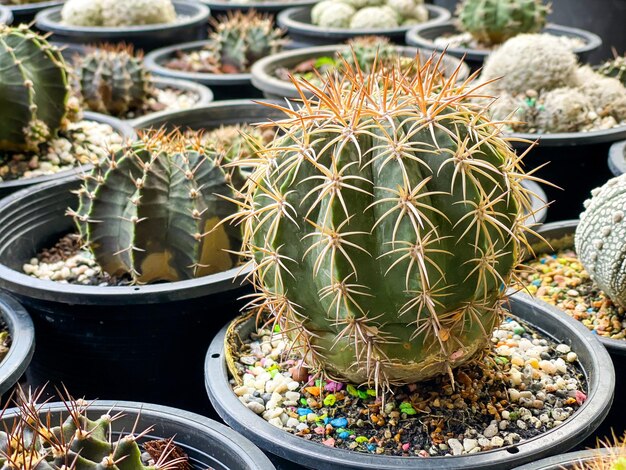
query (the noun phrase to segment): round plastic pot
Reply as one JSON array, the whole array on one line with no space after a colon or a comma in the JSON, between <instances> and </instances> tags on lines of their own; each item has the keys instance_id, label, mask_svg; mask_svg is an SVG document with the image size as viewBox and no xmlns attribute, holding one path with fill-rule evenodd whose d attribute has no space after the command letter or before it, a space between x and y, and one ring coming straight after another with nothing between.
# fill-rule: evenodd
<instances>
[{"instance_id":1,"label":"round plastic pot","mask_svg":"<svg viewBox=\"0 0 626 470\"><path fill-rule=\"evenodd\" d=\"M45 175L32 178L26 178L4 181L0 181L0 198L3 198L15 192L38 184L55 180L79 173L91 168L91 165L82 165L74 168L49 175ZM125 139L135 140L137 136L132 126L128 123L120 120L116 118L98 113L84 111L83 114L83 119L109 125Z\"/></svg>"},{"instance_id":2,"label":"round plastic pot","mask_svg":"<svg viewBox=\"0 0 626 470\"><path fill-rule=\"evenodd\" d=\"M312 47L287 51L268 56L256 62L251 69L252 79L252 84L261 91L266 98L275 99L289 98L296 99L300 98L298 91L291 81L282 80L276 76L276 70L280 68L290 69L309 59L327 56L334 57L339 50L350 50L348 45L333 45ZM448 56L443 56L443 69L447 77L460 66L460 71L458 75L458 80L465 80L469 74L469 68L458 59ZM396 46L397 53L402 56L414 58L418 52L417 48L402 46ZM430 55L420 50L420 56L423 61L427 60Z\"/></svg>"},{"instance_id":3,"label":"round plastic pot","mask_svg":"<svg viewBox=\"0 0 626 470\"><path fill-rule=\"evenodd\" d=\"M59 6L64 4L64 0L53 0L49 1L36 2L20 5L7 5L6 7L11 11L14 23L16 24L27 23L31 23L39 12L45 9Z\"/></svg>"},{"instance_id":4,"label":"round plastic pot","mask_svg":"<svg viewBox=\"0 0 626 470\"><path fill-rule=\"evenodd\" d=\"M578 451L550 457L518 467L514 470L572 470L584 468L589 468L584 466L599 456L608 456L611 450L606 448L600 449L591 449Z\"/></svg>"},{"instance_id":5,"label":"round plastic pot","mask_svg":"<svg viewBox=\"0 0 626 470\"><path fill-rule=\"evenodd\" d=\"M87 417L94 420L111 411L122 414L112 423L112 435L116 437L127 434L130 430L135 429L139 432L152 428L138 443L154 440L174 438L174 443L182 449L189 457L194 469L201 470L209 468L217 470L271 470L275 468L258 448L245 438L223 425L200 415L169 407L138 402L96 400L91 404L86 412ZM63 422L68 416L66 404L59 402L44 405L40 411L51 417L51 423ZM10 427L18 412L14 407L5 411L1 421L3 427Z\"/></svg>"},{"instance_id":6,"label":"round plastic pot","mask_svg":"<svg viewBox=\"0 0 626 470\"><path fill-rule=\"evenodd\" d=\"M209 8L197 2L186 0L174 0L173 3L179 20L170 24L160 24L112 27L92 26L80 26L68 25L62 22L61 17L62 7L56 7L43 10L36 15L36 27L43 31L52 33L51 40L71 44L94 44L103 42L132 44L137 49L148 51L173 44L200 39L206 34L206 24L210 15Z\"/></svg>"},{"instance_id":7,"label":"round plastic pot","mask_svg":"<svg viewBox=\"0 0 626 470\"><path fill-rule=\"evenodd\" d=\"M144 57L144 64L153 74L164 77L191 81L209 86L212 90L216 100L248 98L254 98L262 96L258 90L252 86L250 73L217 74L207 73L189 72L171 69L164 65L169 61L175 58L179 52L184 53L202 49L208 45L211 41L203 40L156 49Z\"/></svg>"},{"instance_id":8,"label":"round plastic pot","mask_svg":"<svg viewBox=\"0 0 626 470\"><path fill-rule=\"evenodd\" d=\"M234 10L247 11L252 9L258 12L265 13L276 14L288 8L294 7L313 6L320 0L268 0L257 0L245 2L238 0L197 0L211 8L211 11L214 16L218 14L224 14Z\"/></svg>"},{"instance_id":9,"label":"round plastic pot","mask_svg":"<svg viewBox=\"0 0 626 470\"><path fill-rule=\"evenodd\" d=\"M446 50L448 54L464 59L473 71L481 68L485 60L491 51L480 49L473 49L458 47L446 47L442 45L435 44L434 40L440 37L460 33L454 21L447 21L434 24L423 24L412 27L406 34L406 43L428 51L436 51L441 52ZM584 30L552 24L548 24L543 32L554 35L582 39L585 45L574 50L582 63L588 62L590 53L600 47L602 43L600 36Z\"/></svg>"},{"instance_id":10,"label":"round plastic pot","mask_svg":"<svg viewBox=\"0 0 626 470\"><path fill-rule=\"evenodd\" d=\"M385 36L394 42L400 44L405 44L405 36L411 26L402 26L384 29L362 29L356 30L344 28L326 28L311 24L311 6L307 7L295 7L284 10L277 17L277 22L280 27L287 30L289 37L294 41L303 45L311 46L322 45L331 45L341 43L358 36L368 36L372 35ZM431 5L425 5L429 13L429 20L423 24L433 24L448 20L451 16L449 10Z\"/></svg>"},{"instance_id":11,"label":"round plastic pot","mask_svg":"<svg viewBox=\"0 0 626 470\"><path fill-rule=\"evenodd\" d=\"M608 162L608 166L610 171L614 176L618 176L626 172L626 140L622 140L612 144L609 150Z\"/></svg>"},{"instance_id":12,"label":"round plastic pot","mask_svg":"<svg viewBox=\"0 0 626 470\"><path fill-rule=\"evenodd\" d=\"M375 469L379 470L418 469L440 470L465 469L507 469L554 454L567 451L590 435L605 418L613 398L615 375L607 352L583 325L564 314L552 315L541 305L522 295L512 295L509 300L510 312L557 341L569 344L578 355L588 386L587 399L574 415L560 426L541 435L501 449L459 456L426 458L396 457L367 454L329 447L309 441L279 429L270 424L243 405L233 392L230 384L224 356L224 341L226 329L222 330L212 342L206 357L205 368L206 387L212 403L224 421L234 429L250 439L267 453L293 462L292 466L285 466L280 468L347 469ZM254 326L254 317L246 327L251 331Z\"/></svg>"},{"instance_id":13,"label":"round plastic pot","mask_svg":"<svg viewBox=\"0 0 626 470\"><path fill-rule=\"evenodd\" d=\"M49 182L12 195L0 202L0 287L14 295L30 313L35 325L37 348L27 375L31 384L42 384L49 380L57 384L63 383L77 396L105 396L117 399L143 400L200 411L209 411L208 402L202 388L203 382L202 360L213 335L238 312L241 304L237 299L250 290L243 282L247 270L237 267L227 271L191 280L147 285L108 287L76 285L42 280L23 274L22 266L44 248L54 245L62 236L75 230L72 218L65 215L67 208L77 208L76 196L70 192L78 189L80 182L77 176Z\"/></svg>"},{"instance_id":14,"label":"round plastic pot","mask_svg":"<svg viewBox=\"0 0 626 470\"><path fill-rule=\"evenodd\" d=\"M35 344L35 335L33 323L30 317L24 308L11 296L0 292L0 318L7 328L11 338L11 345L8 352L0 364L0 396L8 392L24 373L28 366L33 355Z\"/></svg>"},{"instance_id":15,"label":"round plastic pot","mask_svg":"<svg viewBox=\"0 0 626 470\"><path fill-rule=\"evenodd\" d=\"M14 18L14 17L10 9L6 6L0 5L0 24L9 25L13 22Z\"/></svg>"}]
</instances>

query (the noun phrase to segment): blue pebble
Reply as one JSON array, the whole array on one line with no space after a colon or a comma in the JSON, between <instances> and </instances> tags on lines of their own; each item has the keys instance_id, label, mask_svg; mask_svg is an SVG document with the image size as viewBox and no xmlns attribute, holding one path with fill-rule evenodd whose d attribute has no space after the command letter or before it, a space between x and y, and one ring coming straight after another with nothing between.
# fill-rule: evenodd
<instances>
[{"instance_id":1,"label":"blue pebble","mask_svg":"<svg viewBox=\"0 0 626 470\"><path fill-rule=\"evenodd\" d=\"M541 259L540 262L542 264L546 264L546 259L544 258L545 259Z\"/></svg>"},{"instance_id":2,"label":"blue pebble","mask_svg":"<svg viewBox=\"0 0 626 470\"><path fill-rule=\"evenodd\" d=\"M336 419L332 419L330 422L331 425L336 428L345 427L347 426L348 422L346 418L334 418Z\"/></svg>"},{"instance_id":3,"label":"blue pebble","mask_svg":"<svg viewBox=\"0 0 626 470\"><path fill-rule=\"evenodd\" d=\"M338 434L338 437L342 439L348 439L350 435L350 433L346 431L345 431Z\"/></svg>"},{"instance_id":4,"label":"blue pebble","mask_svg":"<svg viewBox=\"0 0 626 470\"><path fill-rule=\"evenodd\" d=\"M591 307L587 309L587 312L591 313L594 312L594 309Z\"/></svg>"},{"instance_id":5,"label":"blue pebble","mask_svg":"<svg viewBox=\"0 0 626 470\"><path fill-rule=\"evenodd\" d=\"M541 280L537 279L532 281L532 284L538 287L541 286Z\"/></svg>"},{"instance_id":6,"label":"blue pebble","mask_svg":"<svg viewBox=\"0 0 626 470\"><path fill-rule=\"evenodd\" d=\"M298 408L297 411L298 415L301 416L306 416L311 413L313 413L311 409L307 408Z\"/></svg>"},{"instance_id":7,"label":"blue pebble","mask_svg":"<svg viewBox=\"0 0 626 470\"><path fill-rule=\"evenodd\" d=\"M368 444L367 447L367 448L370 452L374 452L376 449L376 445L372 444Z\"/></svg>"}]
</instances>

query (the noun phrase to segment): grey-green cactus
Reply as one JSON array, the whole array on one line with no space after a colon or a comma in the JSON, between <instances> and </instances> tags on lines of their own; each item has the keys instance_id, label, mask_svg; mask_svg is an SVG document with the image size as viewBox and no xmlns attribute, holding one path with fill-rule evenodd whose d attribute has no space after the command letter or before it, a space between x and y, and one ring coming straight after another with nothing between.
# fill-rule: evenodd
<instances>
[{"instance_id":1,"label":"grey-green cactus","mask_svg":"<svg viewBox=\"0 0 626 470\"><path fill-rule=\"evenodd\" d=\"M624 266L626 258L626 174L611 179L603 186L593 190L591 199L585 201L585 211L581 214L575 235L575 246L578 257L594 282L603 290L616 305L626 308L626 270Z\"/></svg>"},{"instance_id":2,"label":"grey-green cactus","mask_svg":"<svg viewBox=\"0 0 626 470\"><path fill-rule=\"evenodd\" d=\"M43 37L29 30L24 25L14 28L0 25L0 114L3 123L0 127L0 150L18 151L25 150L36 150L40 144L49 140L65 125L68 101L70 94L66 66L58 49L49 44Z\"/></svg>"},{"instance_id":3,"label":"grey-green cactus","mask_svg":"<svg viewBox=\"0 0 626 470\"><path fill-rule=\"evenodd\" d=\"M386 29L398 27L400 18L398 14L389 6L385 5L380 7L368 7L361 9L354 14L350 21L350 29L362 29L366 30L379 29Z\"/></svg>"},{"instance_id":4,"label":"grey-green cactus","mask_svg":"<svg viewBox=\"0 0 626 470\"><path fill-rule=\"evenodd\" d=\"M100 26L115 27L133 25L164 24L175 22L177 16L172 0L67 0L61 12L62 21L67 24L78 26Z\"/></svg>"},{"instance_id":5,"label":"grey-green cactus","mask_svg":"<svg viewBox=\"0 0 626 470\"><path fill-rule=\"evenodd\" d=\"M476 40L485 45L499 44L521 33L532 33L539 32L545 25L547 16L550 11L549 6L544 4L542 0L463 0L459 5L457 11L458 22L461 30L469 32Z\"/></svg>"},{"instance_id":6,"label":"grey-green cactus","mask_svg":"<svg viewBox=\"0 0 626 470\"><path fill-rule=\"evenodd\" d=\"M218 162L213 151L201 144L200 137L148 132L138 142L129 144L98 164L87 177L79 193L80 205L77 211L68 211L74 216L82 237L102 269L112 276L130 275L135 282L178 281L230 269L238 258L232 253L240 248L239 229L219 223L236 211L236 206L232 201L234 194L229 184L231 179Z\"/></svg>"}]
</instances>

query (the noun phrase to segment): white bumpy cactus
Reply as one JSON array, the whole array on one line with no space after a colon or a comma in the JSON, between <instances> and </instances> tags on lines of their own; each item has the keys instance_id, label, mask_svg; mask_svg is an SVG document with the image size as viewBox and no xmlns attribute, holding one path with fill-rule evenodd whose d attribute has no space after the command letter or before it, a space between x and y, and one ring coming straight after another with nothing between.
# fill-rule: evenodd
<instances>
[{"instance_id":1,"label":"white bumpy cactus","mask_svg":"<svg viewBox=\"0 0 626 470\"><path fill-rule=\"evenodd\" d=\"M585 201L585 211L581 214L580 221L575 233L575 247L580 260L592 279L609 297L618 306L626 309L626 177L626 173L610 180L603 186L592 191L592 199Z\"/></svg>"},{"instance_id":2,"label":"white bumpy cactus","mask_svg":"<svg viewBox=\"0 0 626 470\"><path fill-rule=\"evenodd\" d=\"M171 0L68 0L63 7L61 15L63 23L80 26L99 26L112 27L132 25L162 24L175 22L176 18L176 12Z\"/></svg>"}]
</instances>

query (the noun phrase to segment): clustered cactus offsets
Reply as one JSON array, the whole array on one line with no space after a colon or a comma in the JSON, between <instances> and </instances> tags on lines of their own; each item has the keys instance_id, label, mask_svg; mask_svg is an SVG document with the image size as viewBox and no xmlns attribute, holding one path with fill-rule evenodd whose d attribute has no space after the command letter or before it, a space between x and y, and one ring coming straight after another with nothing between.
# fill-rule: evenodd
<instances>
[{"instance_id":1,"label":"clustered cactus offsets","mask_svg":"<svg viewBox=\"0 0 626 470\"><path fill-rule=\"evenodd\" d=\"M508 130L537 133L577 132L611 128L626 122L626 89L617 78L607 77L586 66L579 65L575 54L557 39L549 35L522 34L510 39L488 58L480 79L488 84L485 89L493 96L498 97L491 109L492 118L499 120L510 120Z\"/></svg>"},{"instance_id":2,"label":"clustered cactus offsets","mask_svg":"<svg viewBox=\"0 0 626 470\"><path fill-rule=\"evenodd\" d=\"M46 411L46 403L40 401L43 390L38 392L24 391L19 387L11 397L10 404L17 407L15 415L7 415L6 407L1 413L5 425L0 433L0 466L4 469L45 470L77 470L100 469L125 470L188 470L192 469L187 455L173 443L172 438L139 444L153 428L139 432L136 428L119 431L127 431L118 437L113 429L117 420L124 415L120 412L114 413L114 409L93 421L88 416L91 403L81 399L75 400L66 392L61 394L66 410L67 419L56 422L50 411Z\"/></svg>"},{"instance_id":3,"label":"clustered cactus offsets","mask_svg":"<svg viewBox=\"0 0 626 470\"><path fill-rule=\"evenodd\" d=\"M67 0L62 9L61 16L63 23L78 26L94 26L115 27L137 25L160 24L172 23L176 21L177 17L175 9L171 0Z\"/></svg>"},{"instance_id":4,"label":"clustered cactus offsets","mask_svg":"<svg viewBox=\"0 0 626 470\"><path fill-rule=\"evenodd\" d=\"M423 0L323 0L315 5L311 11L311 19L312 23L321 27L330 28L369 29L388 29L422 23L428 19L428 13Z\"/></svg>"},{"instance_id":5,"label":"clustered cactus offsets","mask_svg":"<svg viewBox=\"0 0 626 470\"><path fill-rule=\"evenodd\" d=\"M224 169L215 151L203 144L200 135L184 135L178 131L168 134L163 131L148 131L143 134L138 142L129 144L100 161L85 178L83 187L78 192L80 204L76 211L68 211L74 216L82 238L102 269L113 277L129 276L137 283L184 280L226 270L234 266L238 258L233 252L240 248L240 229L219 223L236 211L231 181L242 181L236 169Z\"/></svg>"},{"instance_id":6,"label":"clustered cactus offsets","mask_svg":"<svg viewBox=\"0 0 626 470\"><path fill-rule=\"evenodd\" d=\"M480 93L469 81L456 85L456 77L443 78L433 57L414 74L406 74L390 67L367 75L348 65L342 74L332 74L323 88L300 82L303 103L301 108L280 107L287 117L275 123L285 135L259 150L246 164L255 168L243 190L240 213L233 217L244 225L244 251L254 268L253 280L257 293L250 305L261 313L269 312L293 341L309 367L320 370L336 380L371 384L379 388L431 378L470 360L485 349L490 333L500 318L500 300L518 262L526 231L524 209L530 210L529 194L520 184L525 179L520 160L483 108L471 102L473 96Z\"/></svg>"},{"instance_id":7,"label":"clustered cactus offsets","mask_svg":"<svg viewBox=\"0 0 626 470\"><path fill-rule=\"evenodd\" d=\"M217 74L240 73L247 72L257 60L280 51L283 46L283 31L273 26L273 21L270 16L261 14L251 10L245 13L238 11L212 20L213 30L210 35L208 45L201 49L187 53L181 51L176 58L167 62L166 67L177 70L192 72Z\"/></svg>"}]
</instances>

